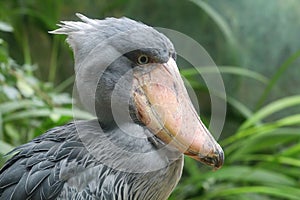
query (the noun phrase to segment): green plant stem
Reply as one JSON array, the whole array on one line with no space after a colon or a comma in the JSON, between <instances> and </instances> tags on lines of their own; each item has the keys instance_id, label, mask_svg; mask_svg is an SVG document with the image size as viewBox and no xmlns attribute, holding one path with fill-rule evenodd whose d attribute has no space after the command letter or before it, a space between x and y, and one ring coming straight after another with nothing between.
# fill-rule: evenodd
<instances>
[{"instance_id":1,"label":"green plant stem","mask_svg":"<svg viewBox=\"0 0 300 200\"><path fill-rule=\"evenodd\" d=\"M29 64L29 65L31 64L31 60L30 49L29 45L27 32L25 30L23 31L22 32L23 36L20 38L22 38L21 41L22 39L22 44L24 59L25 64Z\"/></svg>"},{"instance_id":2,"label":"green plant stem","mask_svg":"<svg viewBox=\"0 0 300 200\"><path fill-rule=\"evenodd\" d=\"M53 42L53 46L52 48L50 64L48 80L50 82L54 82L57 69L57 62L58 52L59 42L59 38L54 36Z\"/></svg>"},{"instance_id":3,"label":"green plant stem","mask_svg":"<svg viewBox=\"0 0 300 200\"><path fill-rule=\"evenodd\" d=\"M75 75L73 75L71 76L58 85L54 90L56 93L60 93L65 91L65 89L74 83L75 79Z\"/></svg>"},{"instance_id":4,"label":"green plant stem","mask_svg":"<svg viewBox=\"0 0 300 200\"><path fill-rule=\"evenodd\" d=\"M236 45L236 41L234 35L231 30L231 29L225 19L212 7L209 4L202 0L191 0L189 1L193 2L201 8L212 20L216 23L223 34L228 43L233 47L237 46Z\"/></svg>"}]
</instances>

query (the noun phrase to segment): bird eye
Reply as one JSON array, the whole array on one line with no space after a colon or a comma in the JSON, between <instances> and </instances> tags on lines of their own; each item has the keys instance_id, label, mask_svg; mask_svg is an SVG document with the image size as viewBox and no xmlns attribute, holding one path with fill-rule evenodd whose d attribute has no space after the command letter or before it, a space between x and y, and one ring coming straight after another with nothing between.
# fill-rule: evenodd
<instances>
[{"instance_id":1,"label":"bird eye","mask_svg":"<svg viewBox=\"0 0 300 200\"><path fill-rule=\"evenodd\" d=\"M142 55L139 56L137 60L138 64L142 64L140 65L147 64L149 61L149 59L147 55L142 54Z\"/></svg>"}]
</instances>

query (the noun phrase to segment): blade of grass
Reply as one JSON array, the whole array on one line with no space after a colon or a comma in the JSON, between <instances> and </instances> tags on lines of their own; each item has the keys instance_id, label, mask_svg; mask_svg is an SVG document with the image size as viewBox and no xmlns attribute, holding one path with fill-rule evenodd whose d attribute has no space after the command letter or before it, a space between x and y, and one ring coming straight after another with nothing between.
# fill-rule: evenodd
<instances>
[{"instance_id":1,"label":"blade of grass","mask_svg":"<svg viewBox=\"0 0 300 200\"><path fill-rule=\"evenodd\" d=\"M54 108L53 111L53 113L58 114L64 116L73 117L71 118L75 117L77 119L94 119L94 118L90 113L74 108L74 109L58 108Z\"/></svg>"},{"instance_id":2,"label":"blade of grass","mask_svg":"<svg viewBox=\"0 0 300 200\"><path fill-rule=\"evenodd\" d=\"M280 165L290 165L299 168L300 166L300 160L299 160L295 158L288 157L282 156L267 155L257 154L248 154L239 159L242 161L259 161L268 162L272 162L274 166L274 163L276 163Z\"/></svg>"},{"instance_id":3,"label":"blade of grass","mask_svg":"<svg viewBox=\"0 0 300 200\"><path fill-rule=\"evenodd\" d=\"M281 152L281 155L284 156L291 156L298 155L300 152L300 144L299 144L292 146L285 149ZM299 133L300 135L300 130Z\"/></svg>"},{"instance_id":4,"label":"blade of grass","mask_svg":"<svg viewBox=\"0 0 300 200\"><path fill-rule=\"evenodd\" d=\"M207 195L210 199L214 199L214 197L218 197L219 198L223 196L231 196L241 194L257 193L266 194L274 197L298 200L300 195L300 190L292 187L283 187L279 186L275 187L261 186L245 186L245 187L225 188L212 192L208 195Z\"/></svg>"},{"instance_id":5,"label":"blade of grass","mask_svg":"<svg viewBox=\"0 0 300 200\"><path fill-rule=\"evenodd\" d=\"M228 155L230 152L230 155L228 159L232 161L237 160L238 160L246 154L248 154L254 152L263 152L272 150L277 151L278 151L278 149L284 145L289 146L287 145L292 145L291 143L296 140L299 139L300 134L297 131L297 129L292 132L280 132L276 131L279 129L274 129L274 130L267 133L261 134L257 134L247 138L235 143L235 144L239 144L239 145L244 147L242 148L238 147L238 145L234 145L235 150L234 152L231 145L227 150Z\"/></svg>"},{"instance_id":6,"label":"blade of grass","mask_svg":"<svg viewBox=\"0 0 300 200\"><path fill-rule=\"evenodd\" d=\"M16 112L3 118L3 121L6 122L12 121L14 120L30 118L37 117L48 117L51 113L52 112L48 109L42 108L44 109L35 109L22 111Z\"/></svg>"},{"instance_id":7,"label":"blade of grass","mask_svg":"<svg viewBox=\"0 0 300 200\"><path fill-rule=\"evenodd\" d=\"M241 114L246 118L244 119L246 119L250 118L253 114L253 112L245 105L241 103L241 102L234 98L229 96L228 94L226 99L228 103L232 106Z\"/></svg>"},{"instance_id":8,"label":"blade of grass","mask_svg":"<svg viewBox=\"0 0 300 200\"><path fill-rule=\"evenodd\" d=\"M222 16L214 9L208 4L205 2L201 0L192 0L190 1L194 3L198 6L210 16L213 21L217 24L224 36L227 41L230 45L234 46L236 45L236 41L234 36L228 24Z\"/></svg>"},{"instance_id":9,"label":"blade of grass","mask_svg":"<svg viewBox=\"0 0 300 200\"><path fill-rule=\"evenodd\" d=\"M6 153L11 151L11 149L12 151L14 147L11 145L1 140L0 141L0 148L1 146L0 150L0 154L5 155Z\"/></svg>"},{"instance_id":10,"label":"blade of grass","mask_svg":"<svg viewBox=\"0 0 300 200\"><path fill-rule=\"evenodd\" d=\"M202 74L217 73L226 74L230 74L242 76L251 78L260 82L264 84L266 84L270 81L266 77L258 73L248 69L244 68L237 67L231 66L218 66L218 68L215 68L207 66L205 67L200 67L184 69L180 70L180 73L184 76L188 77L189 76L198 75L200 70L201 75Z\"/></svg>"},{"instance_id":11,"label":"blade of grass","mask_svg":"<svg viewBox=\"0 0 300 200\"><path fill-rule=\"evenodd\" d=\"M75 116L79 119L93 119L93 116L88 113L77 109L59 108L55 108L52 110L45 108L41 108L43 109L38 109L28 110L16 112L10 115L3 118L3 121L6 122L22 119L40 117L48 117L54 115L59 115L58 117L62 116L66 116L72 118Z\"/></svg>"},{"instance_id":12,"label":"blade of grass","mask_svg":"<svg viewBox=\"0 0 300 200\"><path fill-rule=\"evenodd\" d=\"M43 102L42 101L36 102L38 101L26 100L18 100L20 101L5 102L0 104L0 112L3 114L15 111L19 109L21 109L31 107L36 107L43 106Z\"/></svg>"},{"instance_id":13,"label":"blade of grass","mask_svg":"<svg viewBox=\"0 0 300 200\"><path fill-rule=\"evenodd\" d=\"M227 146L226 151L228 154L234 152L236 154L240 154L247 149L247 146L251 145L251 141L259 139L260 141L253 142L253 147L258 148L261 141L264 141L264 146L269 146L274 146L274 144L270 145L266 145L268 144L268 142L274 141L278 136L282 135L282 139L281 143L283 143L286 139L290 139L286 136L291 136L297 139L300 137L300 133L299 128L284 128L287 127L300 125L300 114L289 116L273 122L260 125L259 127L255 127L249 128L242 130L238 133L221 141L222 146ZM235 151L241 147L240 146L243 146L243 150ZM231 155L232 160L234 157L234 155ZM247 140L244 138L248 138ZM267 138L260 138L265 137Z\"/></svg>"},{"instance_id":14,"label":"blade of grass","mask_svg":"<svg viewBox=\"0 0 300 200\"><path fill-rule=\"evenodd\" d=\"M266 117L277 112L286 108L291 107L296 105L300 105L300 95L294 95L296 96L292 96L281 99L271 103L266 106L255 113L252 117L247 120L240 126L239 131L247 128L262 120Z\"/></svg>"},{"instance_id":15,"label":"blade of grass","mask_svg":"<svg viewBox=\"0 0 300 200\"><path fill-rule=\"evenodd\" d=\"M56 72L57 72L57 68L58 62L57 64L58 59L59 45L61 41L61 37L54 36L52 47L50 61L49 72L48 81L51 82L55 82Z\"/></svg>"},{"instance_id":16,"label":"blade of grass","mask_svg":"<svg viewBox=\"0 0 300 200\"><path fill-rule=\"evenodd\" d=\"M248 73L253 71L241 69L237 70L229 68L224 67L220 68L219 67L220 71L210 67L201 67L196 69L194 68L188 69L184 69L180 71L182 76L186 77L186 80L188 80L189 85L190 85L195 89L197 89L208 92L207 86L206 88L205 85L198 81L191 79L187 78L189 76L195 75L199 74L199 70L201 74L210 73L220 73L218 72L225 73L229 73L242 75L254 78L254 79L258 78L259 79L260 74L253 72L253 76ZM223 94L216 94L216 93L212 91L214 95L215 95L226 101L245 117L245 119L246 119L253 115L253 112L246 106L236 99L227 95L226 94L226 99ZM264 81L264 78L260 79ZM231 67L234 68L236 67Z\"/></svg>"},{"instance_id":17,"label":"blade of grass","mask_svg":"<svg viewBox=\"0 0 300 200\"><path fill-rule=\"evenodd\" d=\"M270 93L272 89L280 78L281 77L282 77L285 72L292 64L293 63L300 57L300 50L299 50L287 59L278 69L272 77L269 82L261 96L258 101L256 105L256 109L254 110L258 110L263 104L266 100Z\"/></svg>"},{"instance_id":18,"label":"blade of grass","mask_svg":"<svg viewBox=\"0 0 300 200\"><path fill-rule=\"evenodd\" d=\"M283 185L293 186L297 186L297 182L293 179L281 173L269 170L268 169L256 168L252 166L245 166L240 165L236 166L224 166L221 170L214 172L209 172L200 176L202 176L201 179L206 179L212 177L218 181L235 182L242 182L266 184L278 184L279 182Z\"/></svg>"},{"instance_id":19,"label":"blade of grass","mask_svg":"<svg viewBox=\"0 0 300 200\"><path fill-rule=\"evenodd\" d=\"M57 86L56 87L54 90L56 93L60 93L62 92L68 87L74 83L75 79L75 75L73 75L71 76L65 80Z\"/></svg>"}]
</instances>

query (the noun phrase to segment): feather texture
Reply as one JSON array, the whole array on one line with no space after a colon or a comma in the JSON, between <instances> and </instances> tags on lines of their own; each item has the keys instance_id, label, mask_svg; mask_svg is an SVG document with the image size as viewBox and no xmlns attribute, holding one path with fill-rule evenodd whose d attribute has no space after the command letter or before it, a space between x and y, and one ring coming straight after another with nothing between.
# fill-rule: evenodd
<instances>
[{"instance_id":1,"label":"feather texture","mask_svg":"<svg viewBox=\"0 0 300 200\"><path fill-rule=\"evenodd\" d=\"M110 96L118 81L132 67L128 58L123 56L130 51L148 48L149 52L156 55L155 59L161 62L166 62L175 51L173 46L169 39L151 27L127 18L107 18L103 20L90 19L80 14L76 14L82 22L64 21L59 24L60 28L49 33L67 34L67 40L74 52L76 79L76 84L80 100L86 109L98 116L98 120L83 121L75 121L60 127L53 128L30 142L19 147L10 152L15 154L3 167L0 171L0 200L34 199L38 200L69 199L130 200L163 200L167 198L176 185L181 175L183 164L182 154L171 148L165 148L161 141L156 138L147 128L138 123L123 123L120 127L116 126L104 132L98 122L109 124L112 120ZM121 85L122 92L118 93L119 101L129 108L126 100L128 89L126 85ZM131 130L129 134L123 130Z\"/></svg>"},{"instance_id":2,"label":"feather texture","mask_svg":"<svg viewBox=\"0 0 300 200\"><path fill-rule=\"evenodd\" d=\"M64 126L55 128L50 130L43 135L24 145L16 148L17 153L6 164L0 171L0 200L7 200L32 199L46 200L57 199L104 199L110 200L115 199L166 199L177 183L181 175L182 165L182 156L175 160L167 160L167 156L162 158L162 154L155 154L151 160L143 160L149 165L154 162L167 162L164 168L153 171L134 173L136 167L139 163L127 163L131 161L124 153L116 152L113 148L109 149L105 147L108 140L116 139L116 135L111 132L111 136L103 135L96 138L90 137L91 132L101 134L97 131L98 123L95 119L94 121L83 121L75 123L70 123ZM122 171L108 166L109 164L101 161L87 149L85 145L81 140L77 131L79 129L86 131L80 134L82 138L94 140L95 145L103 148L94 147L98 154L102 161L109 158L111 162L122 163L126 162L128 165L124 165ZM153 148L152 143L145 139L138 142L132 141L141 144L145 141L143 152L149 151ZM133 166L130 170L123 170L128 166ZM135 150L130 147L125 147L130 151ZM119 143L125 138L120 137Z\"/></svg>"}]
</instances>

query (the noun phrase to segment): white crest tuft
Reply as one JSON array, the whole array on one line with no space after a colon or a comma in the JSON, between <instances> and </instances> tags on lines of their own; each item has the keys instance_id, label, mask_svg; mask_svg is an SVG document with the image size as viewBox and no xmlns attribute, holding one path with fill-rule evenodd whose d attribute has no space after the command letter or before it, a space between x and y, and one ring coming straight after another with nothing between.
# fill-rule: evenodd
<instances>
[{"instance_id":1,"label":"white crest tuft","mask_svg":"<svg viewBox=\"0 0 300 200\"><path fill-rule=\"evenodd\" d=\"M54 34L68 34L76 32L84 32L87 30L95 29L96 23L97 25L97 20L91 19L81 14L77 13L76 12L76 16L80 18L82 21L83 22L73 21L61 21L61 24L57 24L60 28L57 29L52 31L49 31L49 33Z\"/></svg>"}]
</instances>

